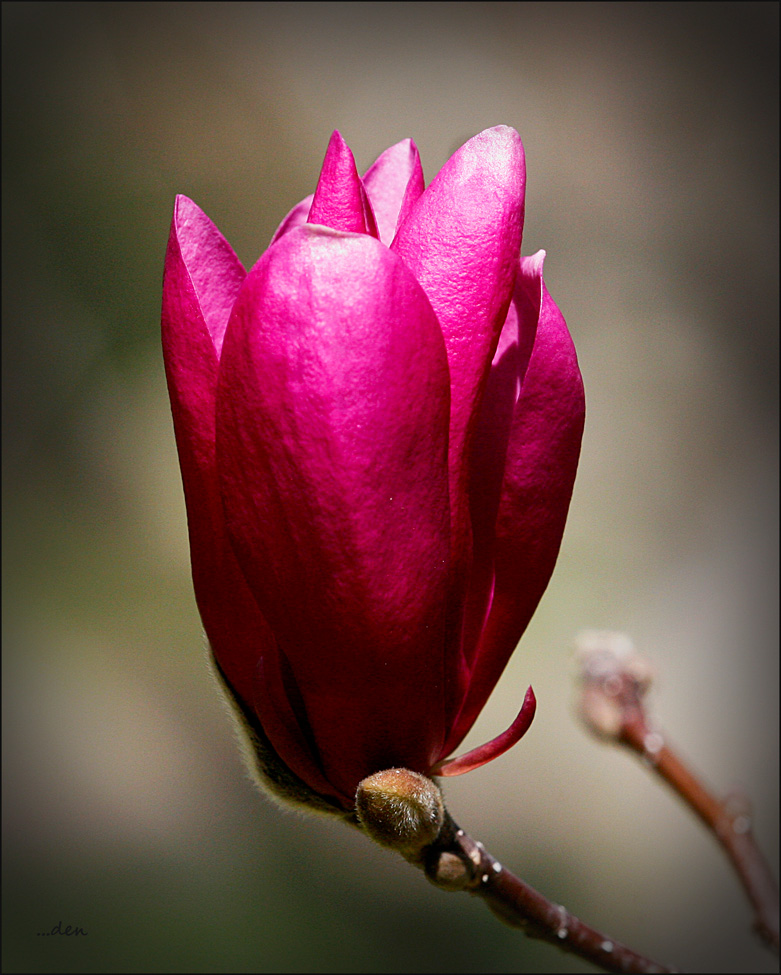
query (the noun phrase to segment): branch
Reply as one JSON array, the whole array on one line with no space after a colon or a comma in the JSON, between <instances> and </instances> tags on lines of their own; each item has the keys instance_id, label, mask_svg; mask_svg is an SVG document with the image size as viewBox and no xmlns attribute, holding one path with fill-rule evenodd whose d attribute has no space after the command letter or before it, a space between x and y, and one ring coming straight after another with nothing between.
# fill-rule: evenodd
<instances>
[{"instance_id":1,"label":"branch","mask_svg":"<svg viewBox=\"0 0 781 975\"><path fill-rule=\"evenodd\" d=\"M503 867L495 858L457 826L448 814L440 839L427 852L423 866L429 881L444 890L464 890L484 900L496 916L508 925L522 929L528 936L544 940L597 966L606 972L627 973L670 973L678 970L656 963L586 924Z\"/></svg>"},{"instance_id":2,"label":"branch","mask_svg":"<svg viewBox=\"0 0 781 975\"><path fill-rule=\"evenodd\" d=\"M651 667L635 650L628 638L621 634L596 632L581 635L578 653L581 663L582 691L580 701L580 714L587 727L599 737L627 747L641 758L697 815L721 845L737 873L755 912L754 929L773 950L779 951L779 897L777 885L753 837L749 804L745 797L734 795L718 800L682 761L648 715L643 701L652 681Z\"/></svg>"},{"instance_id":3,"label":"branch","mask_svg":"<svg viewBox=\"0 0 781 975\"><path fill-rule=\"evenodd\" d=\"M456 824L444 807L439 789L431 779L405 769L391 769L369 777L359 785L356 798L356 810L359 824L372 839L395 850L424 872L431 883L445 891L464 891L482 899L500 920L525 932L528 936L545 940L563 950L574 954L608 972L625 973L672 973L678 969L658 964L589 926L512 874Z\"/></svg>"}]
</instances>

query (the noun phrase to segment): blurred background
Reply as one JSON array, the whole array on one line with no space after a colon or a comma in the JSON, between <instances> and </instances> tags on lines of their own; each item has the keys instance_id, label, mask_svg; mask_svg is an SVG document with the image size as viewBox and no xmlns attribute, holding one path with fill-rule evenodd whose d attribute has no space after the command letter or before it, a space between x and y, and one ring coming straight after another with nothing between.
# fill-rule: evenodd
<instances>
[{"instance_id":1,"label":"blurred background","mask_svg":"<svg viewBox=\"0 0 781 975\"><path fill-rule=\"evenodd\" d=\"M465 747L482 742L508 727L530 682L540 702L536 722L524 742L497 762L446 785L450 812L509 868L611 936L690 971L771 972L777 964L750 933L752 914L725 859L688 811L627 754L589 739L573 718L572 641L584 627L624 629L657 665L654 705L668 735L718 793L742 788L753 798L755 831L772 864L778 856L777 159L778 5L774 3L3 3L4 786L4 970L10 972L580 972L592 967L504 927L477 901L435 890L415 871L341 826L284 813L256 793L245 775L228 716L209 675L190 576L185 514L159 345L161 277L174 194L187 193L215 220L249 268L288 209L314 187L330 132L339 127L363 171L385 147L409 135L419 144L427 182L462 142L489 125L516 126L526 147L528 179L524 254L547 248L546 281L571 326L585 379L588 411L582 461L558 567L539 611ZM84 937L45 936L57 924L83 927Z\"/></svg>"}]
</instances>

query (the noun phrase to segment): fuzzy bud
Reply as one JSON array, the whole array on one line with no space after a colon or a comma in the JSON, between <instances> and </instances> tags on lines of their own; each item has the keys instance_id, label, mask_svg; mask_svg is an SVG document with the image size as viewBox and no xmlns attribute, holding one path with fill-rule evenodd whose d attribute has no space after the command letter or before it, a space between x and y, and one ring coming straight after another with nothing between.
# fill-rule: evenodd
<instances>
[{"instance_id":1,"label":"fuzzy bud","mask_svg":"<svg viewBox=\"0 0 781 975\"><path fill-rule=\"evenodd\" d=\"M396 768L373 774L360 782L356 794L356 812L360 825L371 838L381 845L392 848L408 859L418 859L422 850L438 838L444 821L445 813L440 790L432 780L408 769Z\"/></svg>"}]
</instances>

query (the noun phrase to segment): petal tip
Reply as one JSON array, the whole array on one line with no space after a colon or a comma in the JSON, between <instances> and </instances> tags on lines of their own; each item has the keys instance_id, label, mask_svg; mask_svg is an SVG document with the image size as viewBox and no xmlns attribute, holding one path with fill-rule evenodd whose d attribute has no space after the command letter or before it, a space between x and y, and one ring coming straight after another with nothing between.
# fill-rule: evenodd
<instances>
[{"instance_id":1,"label":"petal tip","mask_svg":"<svg viewBox=\"0 0 781 975\"><path fill-rule=\"evenodd\" d=\"M536 699L532 687L528 686L520 712L510 727L504 732L492 740L456 758L438 762L432 769L430 774L445 777L450 777L471 771L499 757L511 748L523 737L530 727L536 712Z\"/></svg>"}]
</instances>

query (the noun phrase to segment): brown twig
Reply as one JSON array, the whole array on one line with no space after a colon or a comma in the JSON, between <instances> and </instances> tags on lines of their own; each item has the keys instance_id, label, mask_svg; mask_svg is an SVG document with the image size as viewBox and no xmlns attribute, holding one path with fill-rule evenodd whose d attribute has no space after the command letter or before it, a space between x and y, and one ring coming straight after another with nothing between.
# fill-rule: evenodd
<instances>
[{"instance_id":1,"label":"brown twig","mask_svg":"<svg viewBox=\"0 0 781 975\"><path fill-rule=\"evenodd\" d=\"M481 844L470 837L447 815L438 841L426 849L423 866L429 881L444 890L464 890L484 900L498 918L510 925L522 929L528 936L545 940L592 963L607 972L626 973L671 973L679 970L652 961L584 923L561 906L556 904L502 866Z\"/></svg>"},{"instance_id":2,"label":"brown twig","mask_svg":"<svg viewBox=\"0 0 781 975\"><path fill-rule=\"evenodd\" d=\"M356 795L357 824L375 841L398 852L414 865L422 869L433 884L446 891L463 891L483 899L499 919L533 937L543 939L590 962L608 972L641 973L670 973L678 970L657 964L585 924L507 870L477 842L460 829L445 808L439 788L430 778L406 769L390 769L371 776L361 782Z\"/></svg>"},{"instance_id":3,"label":"brown twig","mask_svg":"<svg viewBox=\"0 0 781 975\"><path fill-rule=\"evenodd\" d=\"M778 953L779 947L779 898L778 887L753 836L749 803L743 796L732 795L722 800L716 798L684 763L649 717L643 700L652 681L650 668L622 634L601 633L584 635L579 653L581 658L583 687L580 703L581 715L589 729L601 737L625 746L639 756L690 807L713 834L728 856L755 911L754 928L767 944Z\"/></svg>"}]
</instances>

